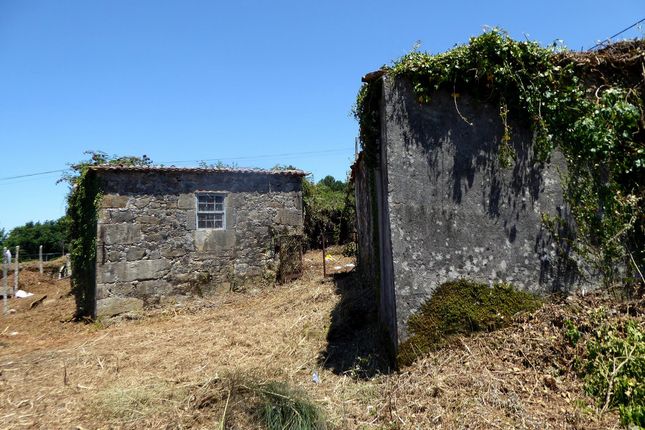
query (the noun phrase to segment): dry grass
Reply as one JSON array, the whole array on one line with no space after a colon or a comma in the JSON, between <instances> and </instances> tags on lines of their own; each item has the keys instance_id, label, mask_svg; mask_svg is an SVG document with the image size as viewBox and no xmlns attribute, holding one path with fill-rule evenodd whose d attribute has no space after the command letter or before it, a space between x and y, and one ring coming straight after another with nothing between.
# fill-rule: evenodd
<instances>
[{"instance_id":1,"label":"dry grass","mask_svg":"<svg viewBox=\"0 0 645 430\"><path fill-rule=\"evenodd\" d=\"M617 417L612 413L601 416L595 413L576 378L556 374L548 360L558 360L550 348L560 332L552 317L563 305L548 305L533 317L498 332L465 338L397 373L367 377L355 368L344 372L320 359L328 348L327 334L331 325L341 323L331 315L346 315L336 309L342 301L333 278L321 279L321 253L306 254L306 276L290 284L249 293L227 293L164 309L152 310L141 319L117 322L107 326L69 322L74 306L67 281L53 281L36 273L25 273L25 290L49 297L38 307L29 309L30 299L10 301L17 312L0 319L0 428L220 428L223 420L227 429L259 428L253 407L258 395L248 388L278 380L300 389L322 409L333 427L344 429L571 428L604 429L617 427ZM371 336L370 321L357 329L358 336ZM342 344L349 347L362 341L349 336ZM311 382L313 372L320 374L320 383ZM338 266L351 261L338 257Z\"/></svg>"}]
</instances>

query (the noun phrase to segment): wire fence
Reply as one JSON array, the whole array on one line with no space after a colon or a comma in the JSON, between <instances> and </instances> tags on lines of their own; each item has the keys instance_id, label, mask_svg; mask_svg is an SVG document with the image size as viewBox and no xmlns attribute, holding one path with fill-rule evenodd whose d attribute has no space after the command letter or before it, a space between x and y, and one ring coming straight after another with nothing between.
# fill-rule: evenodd
<instances>
[{"instance_id":1,"label":"wire fence","mask_svg":"<svg viewBox=\"0 0 645 430\"><path fill-rule=\"evenodd\" d=\"M10 296L15 297L27 297L29 293L19 290L19 285L20 263L35 261L38 262L39 273L44 274L44 263L66 255L63 248L60 252L52 252L42 253L43 248L41 244L38 254L28 253L22 253L19 246L15 246L13 254L6 246L2 251L2 288L1 293L3 301L3 314L7 315L9 311L8 299ZM66 259L58 272L59 279L70 275L69 259ZM13 284L11 290L8 284L8 274L13 270L14 275Z\"/></svg>"}]
</instances>

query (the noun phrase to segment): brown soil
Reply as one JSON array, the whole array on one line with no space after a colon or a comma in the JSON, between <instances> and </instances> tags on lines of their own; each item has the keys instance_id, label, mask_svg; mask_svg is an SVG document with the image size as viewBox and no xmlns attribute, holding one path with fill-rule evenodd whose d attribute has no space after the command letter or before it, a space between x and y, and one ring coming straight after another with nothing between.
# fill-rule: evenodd
<instances>
[{"instance_id":1,"label":"brown soil","mask_svg":"<svg viewBox=\"0 0 645 430\"><path fill-rule=\"evenodd\" d=\"M110 324L71 322L75 302L69 294L69 280L59 281L27 270L21 274L21 288L36 294L30 298L8 300L15 312L0 318L0 428L217 428L224 415L227 428L254 428L258 426L246 412L244 398L230 398L231 386L240 381L284 381L305 391L310 398L321 406L334 429L398 429L579 428L584 430L618 428L616 413L598 414L583 393L581 383L570 374L559 375L553 370L563 366L554 345L561 336L557 321L568 304L551 304L502 331L464 338L398 372L383 374L373 371L386 369L378 363L376 327L371 318L359 318L365 310L346 300L347 294L360 297L370 292L355 285L353 273L322 278L322 257L320 251L306 254L304 278L284 286L198 299L169 308L151 310L140 319L116 321ZM339 337L343 341L336 346L355 361L331 366L329 352ZM352 260L333 251L332 271L345 272ZM352 327L352 331L338 337L339 327ZM312 372L319 372L320 383L312 382ZM34 308L29 306L43 296L47 297Z\"/></svg>"}]
</instances>

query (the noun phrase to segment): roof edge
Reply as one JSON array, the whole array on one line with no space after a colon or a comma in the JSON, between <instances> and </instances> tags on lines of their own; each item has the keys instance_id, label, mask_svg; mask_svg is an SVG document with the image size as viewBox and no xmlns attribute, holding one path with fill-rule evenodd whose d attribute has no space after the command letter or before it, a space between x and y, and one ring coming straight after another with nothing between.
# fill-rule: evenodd
<instances>
[{"instance_id":1,"label":"roof edge","mask_svg":"<svg viewBox=\"0 0 645 430\"><path fill-rule=\"evenodd\" d=\"M115 165L104 164L100 165L89 166L89 170L100 172L108 171L139 172L172 173L223 173L246 174L278 175L303 177L309 175L309 173L299 169L281 170L276 170L253 168L237 168L197 167L153 166L137 166Z\"/></svg>"}]
</instances>

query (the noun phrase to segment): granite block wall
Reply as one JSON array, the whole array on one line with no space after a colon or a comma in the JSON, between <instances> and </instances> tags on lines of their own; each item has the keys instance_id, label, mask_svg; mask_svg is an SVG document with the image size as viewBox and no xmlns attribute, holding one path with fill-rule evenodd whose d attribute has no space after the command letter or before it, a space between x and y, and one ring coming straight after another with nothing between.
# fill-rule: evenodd
<instances>
[{"instance_id":1,"label":"granite block wall","mask_svg":"<svg viewBox=\"0 0 645 430\"><path fill-rule=\"evenodd\" d=\"M303 235L301 175L228 172L209 172L97 170L103 192L97 232L96 283L96 316L107 316L196 294L210 294L221 288L236 288L249 283L258 284L275 282L279 256L276 252L276 238L281 235ZM200 192L215 192L224 196L225 229L197 228L197 197Z\"/></svg>"}]
</instances>

